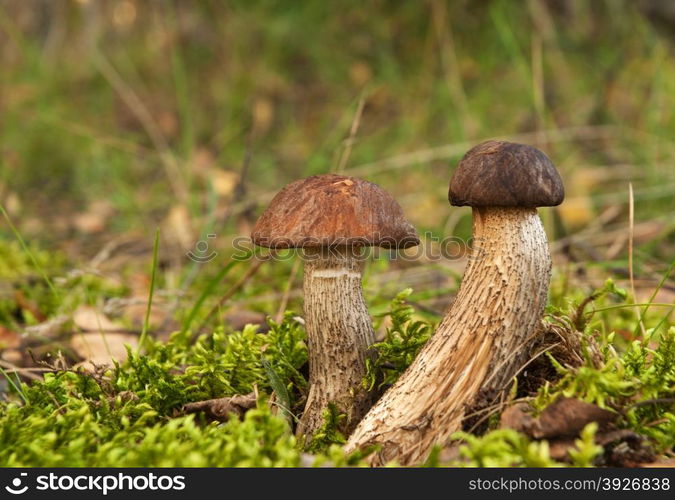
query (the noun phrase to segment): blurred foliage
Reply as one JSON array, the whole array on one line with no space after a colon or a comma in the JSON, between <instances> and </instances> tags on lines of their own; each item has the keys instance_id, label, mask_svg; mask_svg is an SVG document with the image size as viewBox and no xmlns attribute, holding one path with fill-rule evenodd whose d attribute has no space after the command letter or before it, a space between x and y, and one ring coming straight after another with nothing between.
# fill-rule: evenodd
<instances>
[{"instance_id":1,"label":"blurred foliage","mask_svg":"<svg viewBox=\"0 0 675 500\"><path fill-rule=\"evenodd\" d=\"M506 1L502 0L397 2L384 0L367 3L351 0L333 6L312 2L251 1L145 2L130 0L32 1L4 1L0 9L1 108L4 126L0 130L2 191L32 235L54 244L77 229L66 215L88 211L94 200L106 199L116 214L105 221L108 231L142 230L160 222L172 209L187 210L188 226L194 237L214 227L220 237L241 230L241 219L262 208L266 195L292 179L339 168L370 178L395 193L418 228L442 231L448 211L443 187L450 168L470 145L486 137L524 135L522 140L543 146L560 168L567 185L568 201L561 213L571 227L585 226L610 205L626 205L626 178L635 184L639 221L655 217L666 222L659 235L672 238L673 227L663 215L672 212L673 177L668 166L673 157L675 75L671 34L656 28L643 14L643 2ZM360 98L365 103L348 160L342 159ZM244 199L235 193L239 177L246 162L249 166L243 178ZM460 237L469 236L466 215L457 227ZM397 156L403 168L376 162ZM43 232L39 220L60 220ZM228 218L224 215L233 199L237 205Z\"/></svg>"}]
</instances>

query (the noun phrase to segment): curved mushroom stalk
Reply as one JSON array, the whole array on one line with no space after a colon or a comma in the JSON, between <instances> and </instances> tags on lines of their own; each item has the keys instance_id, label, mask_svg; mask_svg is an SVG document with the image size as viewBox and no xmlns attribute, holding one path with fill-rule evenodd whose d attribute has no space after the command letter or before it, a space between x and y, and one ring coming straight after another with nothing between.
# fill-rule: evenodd
<instances>
[{"instance_id":1,"label":"curved mushroom stalk","mask_svg":"<svg viewBox=\"0 0 675 500\"><path fill-rule=\"evenodd\" d=\"M374 332L361 289L362 263L351 247L331 248L305 249L304 290L304 311L308 340L309 362L309 382L310 388L306 405L297 429L297 434L310 436L324 424L323 415L329 403L335 403L340 411L348 415L344 431L350 432L372 405L372 396L361 385L366 372L366 359L368 350L374 342Z\"/></svg>"},{"instance_id":2,"label":"curved mushroom stalk","mask_svg":"<svg viewBox=\"0 0 675 500\"><path fill-rule=\"evenodd\" d=\"M513 377L527 352L524 347L534 336L545 306L551 271L551 261L545 233L535 208L505 207L481 207L473 209L473 223L474 249L455 301L435 333L408 369L377 403L359 424L347 443L347 450L351 451L370 444L380 443L381 451L372 459L373 466L395 460L404 465L418 463L426 458L433 445L444 443L453 432L460 430L466 409L482 395L502 390Z\"/></svg>"}]
</instances>

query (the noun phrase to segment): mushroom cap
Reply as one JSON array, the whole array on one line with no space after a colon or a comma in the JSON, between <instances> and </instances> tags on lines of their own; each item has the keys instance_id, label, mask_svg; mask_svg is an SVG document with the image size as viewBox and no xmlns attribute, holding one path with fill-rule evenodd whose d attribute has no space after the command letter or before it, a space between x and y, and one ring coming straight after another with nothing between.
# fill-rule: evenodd
<instances>
[{"instance_id":1,"label":"mushroom cap","mask_svg":"<svg viewBox=\"0 0 675 500\"><path fill-rule=\"evenodd\" d=\"M451 179L449 190L449 199L451 204L457 206L467 206L533 207L558 205L564 200L564 189L562 181L553 163L543 152L531 146L503 141L486 141L470 149L461 160Z\"/></svg>"},{"instance_id":2,"label":"mushroom cap","mask_svg":"<svg viewBox=\"0 0 675 500\"><path fill-rule=\"evenodd\" d=\"M272 200L253 228L251 238L256 245L272 248L321 247L348 245L355 246L379 246L387 248L403 248L420 244L415 229L406 219L400 206L391 195L375 184L361 179L332 174L325 174L310 177L293 182L284 187Z\"/></svg>"}]
</instances>

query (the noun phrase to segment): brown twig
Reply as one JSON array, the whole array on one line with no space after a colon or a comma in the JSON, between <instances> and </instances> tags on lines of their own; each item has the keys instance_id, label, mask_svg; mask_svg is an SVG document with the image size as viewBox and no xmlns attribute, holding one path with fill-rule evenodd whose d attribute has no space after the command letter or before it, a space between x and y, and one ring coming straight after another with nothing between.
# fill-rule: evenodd
<instances>
[{"instance_id":1,"label":"brown twig","mask_svg":"<svg viewBox=\"0 0 675 500\"><path fill-rule=\"evenodd\" d=\"M40 380L43 378L32 373L31 374L31 369L24 368L18 367L11 363L1 360L0 361L0 366L4 369L9 373L17 373L31 380Z\"/></svg>"},{"instance_id":2,"label":"brown twig","mask_svg":"<svg viewBox=\"0 0 675 500\"><path fill-rule=\"evenodd\" d=\"M630 406L633 408L647 406L655 404L675 404L675 398L653 398L655 399L650 399L638 402Z\"/></svg>"}]
</instances>

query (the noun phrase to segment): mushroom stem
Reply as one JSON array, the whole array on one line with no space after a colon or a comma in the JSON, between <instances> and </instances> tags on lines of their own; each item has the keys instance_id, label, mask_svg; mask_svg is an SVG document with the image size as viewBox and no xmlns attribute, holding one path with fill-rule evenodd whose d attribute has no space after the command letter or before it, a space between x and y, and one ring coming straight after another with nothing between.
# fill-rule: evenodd
<instances>
[{"instance_id":1,"label":"mushroom stem","mask_svg":"<svg viewBox=\"0 0 675 500\"><path fill-rule=\"evenodd\" d=\"M474 248L455 301L436 331L411 365L362 420L348 441L346 448L351 451L370 444L380 443L381 451L370 459L374 466L395 460L404 465L418 463L425 459L435 444L444 444L450 435L461 428L466 409L483 398L493 398L507 386L528 353L527 347L537 333L546 302L551 270L551 261L545 233L535 208L509 207L482 207L473 209L473 226Z\"/></svg>"},{"instance_id":2,"label":"mushroom stem","mask_svg":"<svg viewBox=\"0 0 675 500\"><path fill-rule=\"evenodd\" d=\"M357 255L358 249L347 246L329 248L305 249L304 285L304 311L308 340L309 362L309 392L305 409L297 429L297 435L310 437L324 424L323 414L329 403L335 403L340 411L348 415L343 432L350 432L372 404L372 396L363 388L362 381L366 371L366 361L369 347L374 343L374 332L362 293L361 283L362 269L362 259Z\"/></svg>"}]
</instances>

